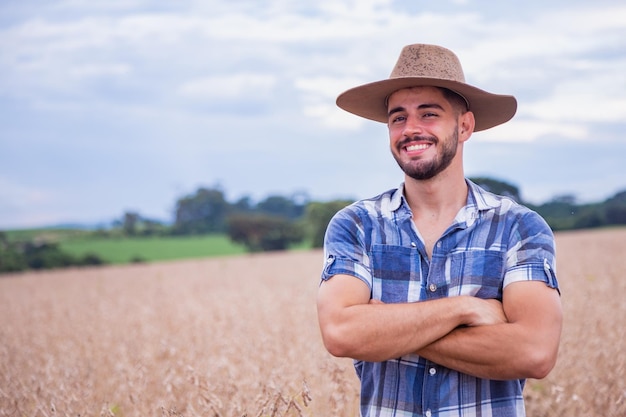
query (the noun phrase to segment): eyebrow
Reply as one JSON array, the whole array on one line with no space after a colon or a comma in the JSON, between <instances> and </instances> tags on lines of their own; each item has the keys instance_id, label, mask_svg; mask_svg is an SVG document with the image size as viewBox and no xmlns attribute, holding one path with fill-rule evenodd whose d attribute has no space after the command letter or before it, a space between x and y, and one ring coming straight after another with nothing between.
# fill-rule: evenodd
<instances>
[{"instance_id":1,"label":"eyebrow","mask_svg":"<svg viewBox=\"0 0 626 417\"><path fill-rule=\"evenodd\" d=\"M432 108L438 109L444 111L446 110L440 105L436 103L426 103L418 106L417 109L420 110ZM399 106L392 109L388 112L388 117L395 113L406 111L406 108L402 106Z\"/></svg>"}]
</instances>

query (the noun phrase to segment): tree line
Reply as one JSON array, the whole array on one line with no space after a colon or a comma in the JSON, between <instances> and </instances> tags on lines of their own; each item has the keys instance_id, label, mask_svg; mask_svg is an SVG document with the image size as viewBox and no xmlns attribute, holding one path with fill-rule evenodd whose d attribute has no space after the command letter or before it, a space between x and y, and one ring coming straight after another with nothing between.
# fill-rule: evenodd
<instances>
[{"instance_id":1,"label":"tree line","mask_svg":"<svg viewBox=\"0 0 626 417\"><path fill-rule=\"evenodd\" d=\"M217 187L202 187L176 201L173 222L169 225L143 218L139 213L128 212L116 222L117 228L127 235L191 235L217 233L226 233L233 242L244 244L249 251L260 251L281 250L305 241L313 248L321 247L328 222L335 213L353 201L348 199L323 202L311 201L305 193L297 193L289 196L271 195L255 204L250 197L243 197L233 202L228 202L223 189ZM578 204L574 195L560 195L545 203L538 205L523 201L518 186L498 179L483 177L469 178L490 192L508 197L536 211L545 218L554 231L574 229L593 228L614 225L626 225L626 190L619 192L601 203Z\"/></svg>"},{"instance_id":2,"label":"tree line","mask_svg":"<svg viewBox=\"0 0 626 417\"><path fill-rule=\"evenodd\" d=\"M5 272L15 272L30 269L43 269L60 268L74 266L91 266L104 264L104 261L96 254L87 254L81 257L73 256L61 250L57 242L53 242L42 240L23 240L14 241L8 238L7 234L0 231L0 273Z\"/></svg>"},{"instance_id":3,"label":"tree line","mask_svg":"<svg viewBox=\"0 0 626 417\"><path fill-rule=\"evenodd\" d=\"M127 211L108 228L95 231L98 236L176 236L214 234L227 234L233 242L242 244L251 252L282 250L298 245L315 248L322 247L324 234L329 221L336 212L353 201L348 199L323 202L311 201L305 193L298 193L287 196L281 195L271 195L255 204L250 197L244 197L232 202L228 201L223 190L219 186L201 188L176 200L172 222L167 223L146 218L137 212ZM505 181L483 177L476 177L470 179L491 192L509 197L540 213L554 231L602 227L614 225L626 225L626 189L602 202L586 204L578 204L574 195L560 195L543 204L535 205L523 201L518 187ZM37 269L78 265L96 265L104 262L96 255L91 254L79 259L63 253L55 243L30 241L24 242L13 242L0 232L0 272L27 269Z\"/></svg>"},{"instance_id":4,"label":"tree line","mask_svg":"<svg viewBox=\"0 0 626 417\"><path fill-rule=\"evenodd\" d=\"M523 201L518 187L502 181L480 177L471 179L486 189L497 194L508 196L539 213L546 221L554 231L595 228L626 225L626 189L601 202L579 204L574 194L557 195L548 201L538 205Z\"/></svg>"}]
</instances>

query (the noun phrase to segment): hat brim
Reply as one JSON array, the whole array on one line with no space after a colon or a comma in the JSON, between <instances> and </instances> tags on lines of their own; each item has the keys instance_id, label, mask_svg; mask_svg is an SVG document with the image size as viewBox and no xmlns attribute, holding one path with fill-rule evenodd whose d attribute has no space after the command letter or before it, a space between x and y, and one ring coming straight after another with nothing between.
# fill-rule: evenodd
<instances>
[{"instance_id":1,"label":"hat brim","mask_svg":"<svg viewBox=\"0 0 626 417\"><path fill-rule=\"evenodd\" d=\"M455 92L465 98L475 118L475 131L485 130L506 122L513 117L517 109L517 102L514 96L493 94L464 83L445 79L414 77L398 77L370 83L347 90L338 96L336 103L339 107L353 114L372 120L384 123L388 121L388 110L386 104L387 98L394 92L404 88L419 86L433 86L446 88Z\"/></svg>"}]
</instances>

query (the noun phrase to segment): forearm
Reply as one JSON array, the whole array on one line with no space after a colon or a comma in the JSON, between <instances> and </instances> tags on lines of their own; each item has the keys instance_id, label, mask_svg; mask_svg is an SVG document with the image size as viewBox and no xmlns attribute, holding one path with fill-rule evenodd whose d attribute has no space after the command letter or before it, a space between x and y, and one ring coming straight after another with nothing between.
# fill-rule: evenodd
<instances>
[{"instance_id":1,"label":"forearm","mask_svg":"<svg viewBox=\"0 0 626 417\"><path fill-rule=\"evenodd\" d=\"M337 346L331 353L340 356L350 357L354 359L370 361L382 361L402 356L420 349L445 336L462 322L459 311L446 300L437 300L437 302L375 305L370 304L347 307L337 319L335 331Z\"/></svg>"},{"instance_id":2,"label":"forearm","mask_svg":"<svg viewBox=\"0 0 626 417\"><path fill-rule=\"evenodd\" d=\"M517 323L505 323L496 325L473 327L465 327L456 329L442 338L419 350L417 354L433 362L460 372L487 379L504 380L528 378L544 378L553 367L556 353L545 347L539 339L528 335L531 330Z\"/></svg>"},{"instance_id":3,"label":"forearm","mask_svg":"<svg viewBox=\"0 0 626 417\"><path fill-rule=\"evenodd\" d=\"M484 326L458 328L416 353L434 362L455 370L482 378L497 379L542 378L546 376L556 363L562 323L562 316L560 300L558 292L539 281L532 282L528 281L510 284L504 289L503 304L507 322Z\"/></svg>"},{"instance_id":4,"label":"forearm","mask_svg":"<svg viewBox=\"0 0 626 417\"><path fill-rule=\"evenodd\" d=\"M509 324L500 325L458 328L438 340L418 351L417 354L431 361L449 368L468 374L483 378L496 379L513 379L518 377L512 370L512 361L515 357L516 347L508 344L504 336Z\"/></svg>"},{"instance_id":5,"label":"forearm","mask_svg":"<svg viewBox=\"0 0 626 417\"><path fill-rule=\"evenodd\" d=\"M347 275L336 275L331 280L323 282L320 286L317 300L318 318L324 343L328 351L335 356L374 362L397 358L420 350L442 338L460 326L481 326L506 322L501 303L495 300L484 300L470 296L459 296L412 303L384 304L380 301L370 300L370 289L359 280Z\"/></svg>"},{"instance_id":6,"label":"forearm","mask_svg":"<svg viewBox=\"0 0 626 417\"><path fill-rule=\"evenodd\" d=\"M372 361L378 361L396 358L415 352L415 348L422 349L444 337L456 328L467 322L467 307L460 298L443 299L409 304L390 304L382 305L372 312L379 320L381 334L370 334L371 338L358 346L364 348L364 355L360 359Z\"/></svg>"},{"instance_id":7,"label":"forearm","mask_svg":"<svg viewBox=\"0 0 626 417\"><path fill-rule=\"evenodd\" d=\"M337 356L369 361L382 361L403 356L425 347L446 335L465 321L465 308L459 297L455 299L444 299L425 302L396 304L359 304L346 307L327 315L322 308L320 323L325 344L330 353Z\"/></svg>"}]
</instances>

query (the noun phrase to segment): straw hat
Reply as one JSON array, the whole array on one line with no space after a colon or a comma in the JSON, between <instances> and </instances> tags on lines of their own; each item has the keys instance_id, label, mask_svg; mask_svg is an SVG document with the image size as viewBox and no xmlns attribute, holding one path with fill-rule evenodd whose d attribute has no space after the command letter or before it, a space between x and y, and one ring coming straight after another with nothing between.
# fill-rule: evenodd
<instances>
[{"instance_id":1,"label":"straw hat","mask_svg":"<svg viewBox=\"0 0 626 417\"><path fill-rule=\"evenodd\" d=\"M475 117L475 131L484 130L506 122L514 116L517 108L517 102L514 96L493 94L477 88L465 83L465 77L459 60L453 52L447 49L436 45L415 44L404 47L396 64L388 79L359 86L346 91L338 96L336 103L341 108L356 115L379 122L387 123L387 99L394 92L403 88L419 86L434 86L446 88L455 92L467 100L469 110L473 112Z\"/></svg>"}]
</instances>

